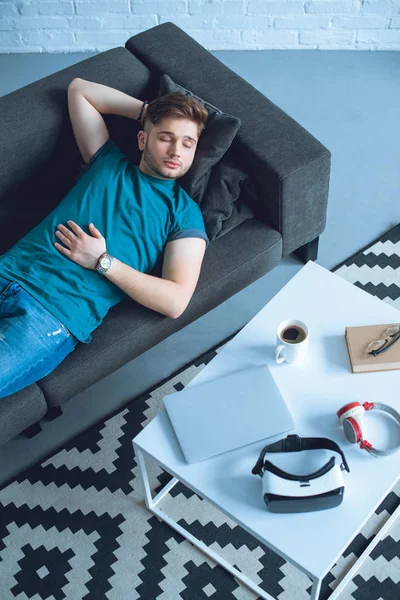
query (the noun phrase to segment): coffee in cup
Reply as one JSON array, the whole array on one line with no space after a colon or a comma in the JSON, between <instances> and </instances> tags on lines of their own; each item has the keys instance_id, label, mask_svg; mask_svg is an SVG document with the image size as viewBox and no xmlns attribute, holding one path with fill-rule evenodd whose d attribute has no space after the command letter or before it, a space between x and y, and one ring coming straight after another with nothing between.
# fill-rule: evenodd
<instances>
[{"instance_id":1,"label":"coffee in cup","mask_svg":"<svg viewBox=\"0 0 400 600\"><path fill-rule=\"evenodd\" d=\"M307 335L306 331L298 325L290 325L282 331L281 336L282 340L288 343L295 344L300 343L306 339Z\"/></svg>"},{"instance_id":2,"label":"coffee in cup","mask_svg":"<svg viewBox=\"0 0 400 600\"><path fill-rule=\"evenodd\" d=\"M298 363L303 362L306 357L308 345L309 334L307 326L302 322L298 320L285 320L278 326L277 333L277 345L275 353L275 359L278 364L284 361L290 363Z\"/></svg>"}]
</instances>

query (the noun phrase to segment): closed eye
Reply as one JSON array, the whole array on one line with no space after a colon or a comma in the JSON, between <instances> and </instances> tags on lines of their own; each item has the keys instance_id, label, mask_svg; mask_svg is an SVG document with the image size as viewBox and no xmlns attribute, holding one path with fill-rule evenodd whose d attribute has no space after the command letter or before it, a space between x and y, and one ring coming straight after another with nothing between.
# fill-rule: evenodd
<instances>
[{"instance_id":1,"label":"closed eye","mask_svg":"<svg viewBox=\"0 0 400 600\"><path fill-rule=\"evenodd\" d=\"M168 142L171 141L171 140L164 138L160 138L161 142L162 141ZM190 149L191 147L192 149L192 144L184 144L185 147Z\"/></svg>"}]
</instances>

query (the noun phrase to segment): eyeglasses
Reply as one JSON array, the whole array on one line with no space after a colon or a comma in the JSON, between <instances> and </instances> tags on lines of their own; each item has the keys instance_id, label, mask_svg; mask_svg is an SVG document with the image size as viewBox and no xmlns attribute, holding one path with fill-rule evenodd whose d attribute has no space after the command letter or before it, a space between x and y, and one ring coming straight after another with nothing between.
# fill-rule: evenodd
<instances>
[{"instance_id":1,"label":"eyeglasses","mask_svg":"<svg viewBox=\"0 0 400 600\"><path fill-rule=\"evenodd\" d=\"M384 352L393 346L400 338L400 325L394 325L389 327L385 330L383 334L384 338L370 342L367 347L368 353L376 356ZM389 344L386 343L391 340Z\"/></svg>"}]
</instances>

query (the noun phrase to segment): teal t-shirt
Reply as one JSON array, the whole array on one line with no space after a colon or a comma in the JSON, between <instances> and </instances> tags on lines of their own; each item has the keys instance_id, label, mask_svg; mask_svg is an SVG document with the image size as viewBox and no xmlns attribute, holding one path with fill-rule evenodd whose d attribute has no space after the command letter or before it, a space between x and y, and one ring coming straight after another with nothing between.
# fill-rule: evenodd
<instances>
[{"instance_id":1,"label":"teal t-shirt","mask_svg":"<svg viewBox=\"0 0 400 600\"><path fill-rule=\"evenodd\" d=\"M122 300L126 295L119 287L97 272L83 267L75 263L54 247L54 242L60 242L55 234L58 224L67 225L68 220L74 221L88 234L91 221L105 238L107 251L117 259L143 273L151 273L166 243L184 237L201 237L209 244L200 207L175 180L164 180L143 173L109 138L106 143L96 152L73 187L54 210L39 224L0 257L0 274L6 278L16 281L63 323L77 339L86 344L92 340L91 333L99 326L110 308Z\"/></svg>"}]
</instances>

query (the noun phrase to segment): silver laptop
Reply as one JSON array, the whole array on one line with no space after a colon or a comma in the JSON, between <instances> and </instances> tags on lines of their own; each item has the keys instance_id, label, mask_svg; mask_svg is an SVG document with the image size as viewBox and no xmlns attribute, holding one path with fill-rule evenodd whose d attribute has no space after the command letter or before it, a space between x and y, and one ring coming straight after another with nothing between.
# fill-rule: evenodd
<instances>
[{"instance_id":1,"label":"silver laptop","mask_svg":"<svg viewBox=\"0 0 400 600\"><path fill-rule=\"evenodd\" d=\"M164 403L186 461L190 463L206 459L216 455L293 429L294 421L273 377L267 365L257 365L211 381L195 385L186 389L164 396Z\"/></svg>"}]
</instances>

